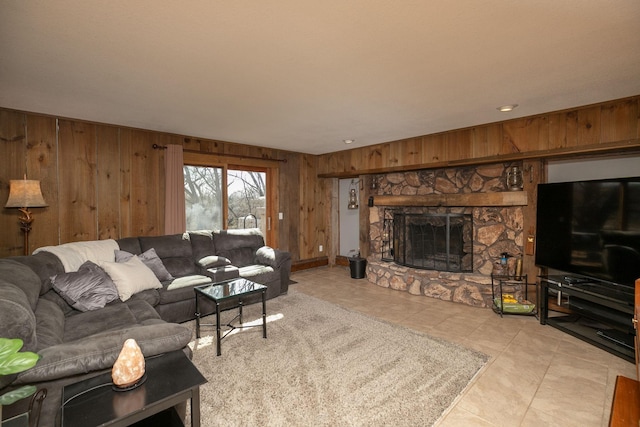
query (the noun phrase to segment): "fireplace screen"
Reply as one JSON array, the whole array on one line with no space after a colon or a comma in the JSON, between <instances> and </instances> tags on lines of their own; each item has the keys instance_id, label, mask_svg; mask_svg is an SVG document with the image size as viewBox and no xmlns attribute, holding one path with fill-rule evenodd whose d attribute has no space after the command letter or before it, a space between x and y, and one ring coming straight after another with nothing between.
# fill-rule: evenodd
<instances>
[{"instance_id":1,"label":"fireplace screen","mask_svg":"<svg viewBox=\"0 0 640 427\"><path fill-rule=\"evenodd\" d=\"M453 272L469 272L473 270L472 253L472 219L470 214L421 214L395 213L393 221L394 234L393 247L394 261L401 265L424 269Z\"/></svg>"}]
</instances>

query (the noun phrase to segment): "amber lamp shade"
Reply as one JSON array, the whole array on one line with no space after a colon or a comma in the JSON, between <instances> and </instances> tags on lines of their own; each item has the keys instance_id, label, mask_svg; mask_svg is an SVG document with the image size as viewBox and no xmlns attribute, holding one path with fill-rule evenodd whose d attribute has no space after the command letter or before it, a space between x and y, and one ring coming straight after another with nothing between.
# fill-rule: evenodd
<instances>
[{"instance_id":1,"label":"amber lamp shade","mask_svg":"<svg viewBox=\"0 0 640 427\"><path fill-rule=\"evenodd\" d=\"M19 218L20 227L24 233L24 254L28 255L29 248L28 241L28 234L31 229L31 224L33 221L32 213L28 209L32 207L44 207L48 206L43 198L40 185L40 181L23 179L24 180L10 180L9 197L4 208L18 208L22 215Z\"/></svg>"}]
</instances>

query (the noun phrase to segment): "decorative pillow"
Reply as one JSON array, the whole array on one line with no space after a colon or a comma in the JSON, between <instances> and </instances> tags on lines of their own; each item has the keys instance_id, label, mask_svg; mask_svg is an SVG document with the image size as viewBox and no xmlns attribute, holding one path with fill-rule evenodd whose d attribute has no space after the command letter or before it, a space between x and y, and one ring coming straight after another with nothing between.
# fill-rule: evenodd
<instances>
[{"instance_id":1,"label":"decorative pillow","mask_svg":"<svg viewBox=\"0 0 640 427\"><path fill-rule=\"evenodd\" d=\"M153 272L160 281L171 281L175 278L170 274L157 254L154 248L150 248L138 256L145 265L153 271ZM115 250L115 262L125 262L132 258L134 254L121 250Z\"/></svg>"},{"instance_id":2,"label":"decorative pillow","mask_svg":"<svg viewBox=\"0 0 640 427\"><path fill-rule=\"evenodd\" d=\"M89 311L103 308L106 304L115 300L118 298L118 292L114 283L106 272L96 264L90 261L85 261L76 272L65 273L56 275L51 278L52 285L56 292L71 306L80 311Z\"/></svg>"},{"instance_id":3,"label":"decorative pillow","mask_svg":"<svg viewBox=\"0 0 640 427\"><path fill-rule=\"evenodd\" d=\"M114 282L121 300L126 301L134 294L149 289L157 289L162 288L162 285L150 268L149 268L134 254L128 261L120 263L116 262L101 262L100 266L104 269Z\"/></svg>"},{"instance_id":4,"label":"decorative pillow","mask_svg":"<svg viewBox=\"0 0 640 427\"><path fill-rule=\"evenodd\" d=\"M232 264L230 260L224 257L220 256L209 256L199 259L198 263L200 266L207 269L215 267L219 267L228 265Z\"/></svg>"}]
</instances>

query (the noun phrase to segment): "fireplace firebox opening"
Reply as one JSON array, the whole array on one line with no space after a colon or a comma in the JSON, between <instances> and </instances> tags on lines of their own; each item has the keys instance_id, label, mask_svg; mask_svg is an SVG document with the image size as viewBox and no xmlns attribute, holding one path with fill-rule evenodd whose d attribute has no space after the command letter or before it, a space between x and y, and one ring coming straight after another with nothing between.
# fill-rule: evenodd
<instances>
[{"instance_id":1,"label":"fireplace firebox opening","mask_svg":"<svg viewBox=\"0 0 640 427\"><path fill-rule=\"evenodd\" d=\"M450 213L422 214L395 212L393 216L393 258L395 263L402 265L416 268L452 272L471 272L473 268L473 228L472 215L468 214Z\"/></svg>"}]
</instances>

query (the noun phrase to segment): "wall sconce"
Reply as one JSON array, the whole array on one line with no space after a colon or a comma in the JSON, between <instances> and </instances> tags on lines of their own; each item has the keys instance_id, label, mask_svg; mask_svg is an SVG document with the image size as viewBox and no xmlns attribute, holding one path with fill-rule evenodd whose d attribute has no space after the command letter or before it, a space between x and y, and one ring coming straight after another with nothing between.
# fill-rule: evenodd
<instances>
[{"instance_id":1,"label":"wall sconce","mask_svg":"<svg viewBox=\"0 0 640 427\"><path fill-rule=\"evenodd\" d=\"M10 180L10 184L9 197L4 208L17 208L22 214L19 218L20 227L24 233L24 255L28 255L29 250L28 235L31 229L31 224L33 220L32 214L28 208L33 207L44 207L48 206L43 198L40 185L40 181L36 180L26 180L26 174L24 180Z\"/></svg>"},{"instance_id":2,"label":"wall sconce","mask_svg":"<svg viewBox=\"0 0 640 427\"><path fill-rule=\"evenodd\" d=\"M359 206L358 201L357 187L359 180L352 180L350 185L349 194L348 204L347 208L350 209L358 209Z\"/></svg>"}]
</instances>

